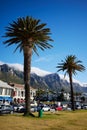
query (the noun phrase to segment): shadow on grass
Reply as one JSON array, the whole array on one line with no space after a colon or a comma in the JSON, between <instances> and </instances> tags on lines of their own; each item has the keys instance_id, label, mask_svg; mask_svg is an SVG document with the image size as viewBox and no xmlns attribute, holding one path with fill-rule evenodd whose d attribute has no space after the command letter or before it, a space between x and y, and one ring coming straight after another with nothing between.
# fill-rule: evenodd
<instances>
[{"instance_id":1,"label":"shadow on grass","mask_svg":"<svg viewBox=\"0 0 87 130\"><path fill-rule=\"evenodd\" d=\"M13 116L26 118L27 116L27 118L40 119L54 119L62 116L64 114L60 113L56 113L48 112L43 112L41 117L39 117L39 113L37 112L33 112L35 113L31 113L31 115L26 115L25 117L24 113L18 113L10 114Z\"/></svg>"}]
</instances>

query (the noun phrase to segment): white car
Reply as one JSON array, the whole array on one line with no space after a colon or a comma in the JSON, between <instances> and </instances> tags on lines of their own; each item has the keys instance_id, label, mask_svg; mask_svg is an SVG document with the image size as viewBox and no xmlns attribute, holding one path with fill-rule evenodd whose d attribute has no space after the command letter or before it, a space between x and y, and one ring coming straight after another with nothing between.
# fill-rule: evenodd
<instances>
[{"instance_id":1,"label":"white car","mask_svg":"<svg viewBox=\"0 0 87 130\"><path fill-rule=\"evenodd\" d=\"M81 106L80 105L76 105L76 109L81 109Z\"/></svg>"},{"instance_id":2,"label":"white car","mask_svg":"<svg viewBox=\"0 0 87 130\"><path fill-rule=\"evenodd\" d=\"M67 107L66 110L70 111L73 110L69 107Z\"/></svg>"},{"instance_id":3,"label":"white car","mask_svg":"<svg viewBox=\"0 0 87 130\"><path fill-rule=\"evenodd\" d=\"M85 105L84 104L83 109L87 109L87 105Z\"/></svg>"},{"instance_id":4,"label":"white car","mask_svg":"<svg viewBox=\"0 0 87 130\"><path fill-rule=\"evenodd\" d=\"M37 107L35 106L31 106L31 110L32 112L36 112L37 111Z\"/></svg>"},{"instance_id":5,"label":"white car","mask_svg":"<svg viewBox=\"0 0 87 130\"><path fill-rule=\"evenodd\" d=\"M50 111L50 107L49 106L45 106L41 109L44 111Z\"/></svg>"}]
</instances>

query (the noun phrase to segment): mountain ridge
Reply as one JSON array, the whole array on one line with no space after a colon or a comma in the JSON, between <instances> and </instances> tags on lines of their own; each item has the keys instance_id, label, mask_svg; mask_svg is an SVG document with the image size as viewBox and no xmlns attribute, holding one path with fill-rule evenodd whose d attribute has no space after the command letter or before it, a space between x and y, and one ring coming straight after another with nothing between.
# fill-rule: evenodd
<instances>
[{"instance_id":1,"label":"mountain ridge","mask_svg":"<svg viewBox=\"0 0 87 130\"><path fill-rule=\"evenodd\" d=\"M70 90L70 86L68 80L65 79L61 77L56 73L52 73L45 71L43 71L39 69L38 68L36 72L35 73L36 68L36 66L33 70L33 72L31 69L31 86L35 88L48 89L49 89L53 91L61 91L62 87L65 91L69 92ZM9 82L23 83L23 71L21 71L14 67L7 64L3 64L1 65L0 66L0 79ZM73 82L74 91L79 92L87 92L87 88L85 84L85 86L80 84L78 83L80 82ZM42 75L41 73L42 71Z\"/></svg>"}]
</instances>

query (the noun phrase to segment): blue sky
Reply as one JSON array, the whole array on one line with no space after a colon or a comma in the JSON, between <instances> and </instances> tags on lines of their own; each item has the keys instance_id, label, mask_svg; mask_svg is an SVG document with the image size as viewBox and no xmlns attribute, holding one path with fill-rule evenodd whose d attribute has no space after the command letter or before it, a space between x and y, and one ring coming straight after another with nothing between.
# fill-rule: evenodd
<instances>
[{"instance_id":1,"label":"blue sky","mask_svg":"<svg viewBox=\"0 0 87 130\"><path fill-rule=\"evenodd\" d=\"M1 37L5 34L5 27L14 20L15 20L19 17L31 16L37 19L40 19L42 23L47 23L47 28L48 26L51 30L51 37L54 41L53 43L52 41L53 48L49 50L45 50L44 52L38 49L39 57L35 54L33 54L32 61L32 65L33 67L37 67L41 69L55 73L57 71L56 67L58 62L59 63L68 55L73 54L71 55L76 55L77 58L82 61L83 65L87 68L87 53L86 55L87 49L87 0L0 0L0 49L0 61L7 63L18 63L23 64L23 54L19 53L19 49L16 53L13 53L15 46L10 47L6 48L4 44L3 46L3 41L7 40ZM74 78L82 82L87 82L87 71L83 72L77 72L77 74Z\"/></svg>"}]
</instances>

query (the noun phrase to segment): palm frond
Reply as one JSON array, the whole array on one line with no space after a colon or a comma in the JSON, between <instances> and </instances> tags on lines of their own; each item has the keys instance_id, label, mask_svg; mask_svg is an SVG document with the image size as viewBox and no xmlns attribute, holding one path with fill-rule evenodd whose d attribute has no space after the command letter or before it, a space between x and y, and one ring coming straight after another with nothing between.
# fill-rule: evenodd
<instances>
[{"instance_id":1,"label":"palm frond","mask_svg":"<svg viewBox=\"0 0 87 130\"><path fill-rule=\"evenodd\" d=\"M64 62L62 59L62 62L58 64L57 69L58 67L58 72L61 71L66 71L67 74L71 73L75 75L77 74L76 71L80 71L81 72L85 70L85 68L82 64L81 65L82 61L76 59L78 58L74 55L70 55L66 57Z\"/></svg>"},{"instance_id":2,"label":"palm frond","mask_svg":"<svg viewBox=\"0 0 87 130\"><path fill-rule=\"evenodd\" d=\"M19 47L21 51L22 49L23 51L23 47L27 45L27 46L32 47L33 51L37 53L37 51L36 46L40 48L42 50L49 48L49 49L53 46L48 43L49 41L52 42L53 42L53 41L50 36L51 34L50 29L45 27L46 25L46 23L40 23L42 22L38 19L34 19L33 17L26 16L26 17L19 18L15 21L11 21L13 22L8 24L10 25L7 27L6 28L6 32L4 36L5 37L9 38L3 43L6 44L8 46L15 44L17 45L16 49L15 49L16 51ZM31 43L29 39L32 39L32 43Z\"/></svg>"}]
</instances>

